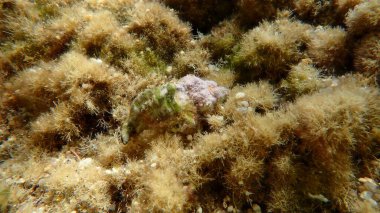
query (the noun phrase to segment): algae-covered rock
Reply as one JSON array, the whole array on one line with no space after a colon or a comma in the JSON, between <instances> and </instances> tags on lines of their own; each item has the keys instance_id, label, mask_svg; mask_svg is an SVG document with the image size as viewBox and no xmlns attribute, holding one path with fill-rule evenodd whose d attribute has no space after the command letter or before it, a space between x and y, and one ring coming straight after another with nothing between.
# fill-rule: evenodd
<instances>
[{"instance_id":1,"label":"algae-covered rock","mask_svg":"<svg viewBox=\"0 0 380 213\"><path fill-rule=\"evenodd\" d=\"M129 120L124 124L122 133L123 141L126 142L131 134L137 134L147 129L153 129L160 132L167 132L189 134L195 132L199 126L199 120L202 115L213 110L218 101L222 99L227 93L227 89L223 87L219 87L214 81L204 80L193 75L187 75L175 83L168 83L151 89L147 89L141 93L133 100L130 112Z\"/></svg>"},{"instance_id":2,"label":"algae-covered rock","mask_svg":"<svg viewBox=\"0 0 380 213\"><path fill-rule=\"evenodd\" d=\"M139 94L134 100L131 108L129 121L127 123L123 128L123 141L126 142L130 134L139 133L146 129L152 129L154 128L158 130L169 129L173 132L179 131L184 132L188 132L193 130L197 127L196 116L196 109L187 96L178 93L175 84L169 83L158 87L146 90Z\"/></svg>"}]
</instances>

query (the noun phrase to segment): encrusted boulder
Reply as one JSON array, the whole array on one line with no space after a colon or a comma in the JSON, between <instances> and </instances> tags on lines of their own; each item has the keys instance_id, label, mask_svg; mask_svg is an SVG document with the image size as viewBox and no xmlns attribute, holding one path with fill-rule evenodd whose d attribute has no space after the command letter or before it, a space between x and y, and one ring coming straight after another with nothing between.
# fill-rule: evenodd
<instances>
[{"instance_id":1,"label":"encrusted boulder","mask_svg":"<svg viewBox=\"0 0 380 213\"><path fill-rule=\"evenodd\" d=\"M204 80L193 75L188 75L178 80L176 83L168 83L151 89L147 89L141 93L133 100L130 112L130 116L128 122L123 126L122 133L123 141L127 142L130 135L137 134L147 129L165 132L166 131L177 133L190 134L196 131L200 124L199 119L205 114L212 111L218 102L226 96L228 91L226 88L218 86L215 81Z\"/></svg>"}]
</instances>

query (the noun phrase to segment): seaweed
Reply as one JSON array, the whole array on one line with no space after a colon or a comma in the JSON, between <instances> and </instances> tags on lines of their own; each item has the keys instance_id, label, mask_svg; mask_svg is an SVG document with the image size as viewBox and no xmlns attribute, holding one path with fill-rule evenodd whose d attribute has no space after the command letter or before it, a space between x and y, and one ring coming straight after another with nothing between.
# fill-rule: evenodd
<instances>
[{"instance_id":1,"label":"seaweed","mask_svg":"<svg viewBox=\"0 0 380 213\"><path fill-rule=\"evenodd\" d=\"M291 212L379 212L380 192L380 92L379 0L270 0L208 1L144 0L69 0L47 1L1 0L0 8L0 212Z\"/></svg>"}]
</instances>

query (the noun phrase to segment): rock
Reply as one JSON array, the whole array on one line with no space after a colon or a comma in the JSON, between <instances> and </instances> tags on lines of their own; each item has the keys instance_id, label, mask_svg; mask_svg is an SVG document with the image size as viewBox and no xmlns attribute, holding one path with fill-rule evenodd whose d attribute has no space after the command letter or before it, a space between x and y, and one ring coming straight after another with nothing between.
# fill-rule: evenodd
<instances>
[{"instance_id":1,"label":"rock","mask_svg":"<svg viewBox=\"0 0 380 213\"><path fill-rule=\"evenodd\" d=\"M228 91L226 88L218 86L215 81L204 80L193 75L188 75L180 79L175 83L168 83L155 88L145 90L141 93L133 100L131 108L129 120L122 126L122 136L124 144L128 141L131 134L138 134L147 129L159 131L166 131L174 133L181 133L187 135L194 133L200 124L200 119L204 114L213 110L216 104L226 96Z\"/></svg>"}]
</instances>

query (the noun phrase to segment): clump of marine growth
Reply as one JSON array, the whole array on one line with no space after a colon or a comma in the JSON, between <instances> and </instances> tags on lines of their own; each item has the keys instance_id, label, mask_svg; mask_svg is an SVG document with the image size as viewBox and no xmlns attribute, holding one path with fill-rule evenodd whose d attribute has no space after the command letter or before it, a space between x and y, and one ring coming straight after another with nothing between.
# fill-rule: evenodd
<instances>
[{"instance_id":1,"label":"clump of marine growth","mask_svg":"<svg viewBox=\"0 0 380 213\"><path fill-rule=\"evenodd\" d=\"M151 129L156 131L188 134L194 133L200 125L200 120L203 114L212 111L217 103L221 101L226 96L228 91L226 88L218 86L216 82L208 80L204 80L193 75L188 75L178 80L176 83L170 83L146 90L140 93L133 101L131 107L129 119L123 130L123 139L126 143L131 134L139 133L146 129Z\"/></svg>"}]
</instances>

